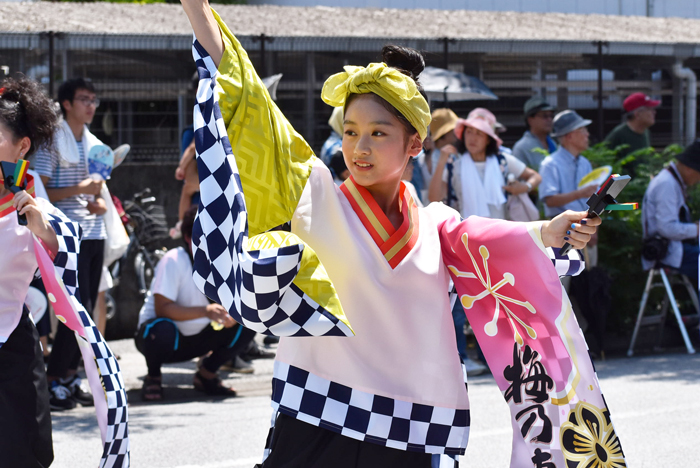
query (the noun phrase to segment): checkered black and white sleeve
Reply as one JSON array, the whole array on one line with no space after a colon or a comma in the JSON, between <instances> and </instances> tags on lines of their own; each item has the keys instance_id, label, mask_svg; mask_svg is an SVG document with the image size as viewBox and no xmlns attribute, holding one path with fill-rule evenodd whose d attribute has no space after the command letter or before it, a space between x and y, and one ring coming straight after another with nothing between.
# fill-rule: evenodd
<instances>
[{"instance_id":1,"label":"checkered black and white sleeve","mask_svg":"<svg viewBox=\"0 0 700 468\"><path fill-rule=\"evenodd\" d=\"M236 321L259 333L280 336L352 336L352 329L317 303L292 282L299 271L304 245L298 244L248 252L248 223L244 195L236 163L218 103L216 80L217 68L208 54L195 38L193 45L193 54L200 76L194 112L195 143L200 184L200 203L192 234L193 278L199 289L210 298L225 307Z\"/></svg>"},{"instance_id":2,"label":"checkered black and white sleeve","mask_svg":"<svg viewBox=\"0 0 700 468\"><path fill-rule=\"evenodd\" d=\"M559 276L578 276L585 268L585 263L579 251L575 249L571 249L566 256L559 255L560 249L550 247L546 249L547 253L555 268Z\"/></svg>"},{"instance_id":3,"label":"checkered black and white sleeve","mask_svg":"<svg viewBox=\"0 0 700 468\"><path fill-rule=\"evenodd\" d=\"M102 456L100 462L100 468L127 468L130 464L130 447L128 433L128 416L126 390L117 359L79 300L78 281L78 260L80 241L82 234L79 224L68 219L58 209L54 213L46 213L49 222L56 233L58 242L58 252L54 259L54 268L57 275L61 280L67 292L77 300L71 301L77 310L82 325L85 332L86 346L81 346L84 360L94 360L97 371L96 375L85 369L92 389L101 388L105 392L102 396L94 394L95 399L103 398L106 404L96 404L96 411L105 410L106 414L98 415L98 420L107 421L103 435L104 443ZM84 340L77 333L75 339ZM87 356L84 350L87 345Z\"/></svg>"}]
</instances>

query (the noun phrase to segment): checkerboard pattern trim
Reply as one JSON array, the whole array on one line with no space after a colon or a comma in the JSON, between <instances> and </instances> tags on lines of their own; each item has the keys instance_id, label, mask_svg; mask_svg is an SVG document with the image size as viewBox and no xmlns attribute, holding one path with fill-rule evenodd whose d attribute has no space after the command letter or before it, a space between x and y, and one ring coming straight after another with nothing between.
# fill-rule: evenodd
<instances>
[{"instance_id":1,"label":"checkerboard pattern trim","mask_svg":"<svg viewBox=\"0 0 700 468\"><path fill-rule=\"evenodd\" d=\"M272 387L272 405L275 414L282 413L316 426L353 438L401 450L455 456L464 454L468 440L470 420L470 411L436 407L397 400L361 391L317 376L300 368L276 361L274 368Z\"/></svg>"},{"instance_id":2,"label":"checkerboard pattern trim","mask_svg":"<svg viewBox=\"0 0 700 468\"><path fill-rule=\"evenodd\" d=\"M555 268L559 276L575 276L580 274L585 268L585 263L579 251L574 249L571 249L566 256L559 255L560 249L550 247L546 249L547 253Z\"/></svg>"},{"instance_id":3,"label":"checkerboard pattern trim","mask_svg":"<svg viewBox=\"0 0 700 468\"><path fill-rule=\"evenodd\" d=\"M78 223L70 221L69 219L57 214L47 214L48 221L56 233L58 242L58 252L54 259L54 266L58 275L62 280L69 294L75 297L80 301L77 273L79 249L82 236L82 230Z\"/></svg>"},{"instance_id":4,"label":"checkerboard pattern trim","mask_svg":"<svg viewBox=\"0 0 700 468\"><path fill-rule=\"evenodd\" d=\"M281 336L353 336L349 327L318 304L296 286L293 281L299 271L304 245L300 244L256 251L247 251L248 228L246 207L239 175L219 106L215 79L217 70L210 56L195 39L193 45L193 52L200 78L194 113L195 144L200 182L200 205L193 229L192 244L194 263L193 279L203 293L226 308L236 321L261 334Z\"/></svg>"},{"instance_id":5,"label":"checkerboard pattern trim","mask_svg":"<svg viewBox=\"0 0 700 468\"><path fill-rule=\"evenodd\" d=\"M54 267L57 274L62 280L69 295L75 298L72 302L77 310L87 338L87 343L81 343L82 338L77 335L84 360L94 360L100 380L98 386L102 387L106 401L106 433L102 435L105 441L99 468L127 468L130 464L130 455L128 431L128 416L126 390L116 358L86 311L79 301L77 274L78 258L81 230L78 224L59 214L48 214L48 220L57 235L59 250L54 260ZM96 400L101 395L94 394Z\"/></svg>"}]
</instances>

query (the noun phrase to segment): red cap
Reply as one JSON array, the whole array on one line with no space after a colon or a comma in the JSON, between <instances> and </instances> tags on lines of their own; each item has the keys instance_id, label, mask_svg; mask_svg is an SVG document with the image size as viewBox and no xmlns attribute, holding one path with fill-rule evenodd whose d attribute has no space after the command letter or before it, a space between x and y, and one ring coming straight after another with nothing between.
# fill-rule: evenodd
<instances>
[{"instance_id":1,"label":"red cap","mask_svg":"<svg viewBox=\"0 0 700 468\"><path fill-rule=\"evenodd\" d=\"M649 107L651 108L656 107L662 102L658 100L653 100L648 96L643 93L639 92L632 94L625 99L623 103L623 107L626 112L631 112L641 107Z\"/></svg>"}]
</instances>

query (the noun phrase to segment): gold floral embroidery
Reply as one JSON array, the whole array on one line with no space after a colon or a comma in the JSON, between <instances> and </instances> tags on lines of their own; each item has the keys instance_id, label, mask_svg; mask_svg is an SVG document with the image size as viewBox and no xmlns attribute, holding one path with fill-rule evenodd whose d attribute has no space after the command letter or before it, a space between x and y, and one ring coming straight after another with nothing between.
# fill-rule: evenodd
<instances>
[{"instance_id":1,"label":"gold floral embroidery","mask_svg":"<svg viewBox=\"0 0 700 468\"><path fill-rule=\"evenodd\" d=\"M566 461L571 463L566 466L572 466L576 468L625 468L626 464L620 442L610 421L607 409L602 410L589 403L579 401L576 406L569 414L568 421L562 424L560 434L562 450Z\"/></svg>"},{"instance_id":2,"label":"gold floral embroidery","mask_svg":"<svg viewBox=\"0 0 700 468\"><path fill-rule=\"evenodd\" d=\"M476 296L462 295L460 299L464 309L471 309L476 302L490 295L495 298L496 304L493 318L484 327L484 332L489 336L495 336L498 332L497 322L500 316L500 310L503 309L514 333L514 338L518 344L523 345L523 340L516 326L516 322L523 328L532 339L536 339L537 335L535 330L529 326L509 308L506 302L522 307L532 314L536 313L535 308L528 302L515 299L498 292L503 287L507 284L514 286L515 278L513 274L505 272L502 279L493 286L489 270L488 259L490 255L488 248L483 245L479 246L479 253L483 262L483 275L476 260L468 248L468 234L464 232L461 239L472 261L476 274L469 272L462 272L452 265L447 266L456 277L478 279L486 289Z\"/></svg>"}]
</instances>

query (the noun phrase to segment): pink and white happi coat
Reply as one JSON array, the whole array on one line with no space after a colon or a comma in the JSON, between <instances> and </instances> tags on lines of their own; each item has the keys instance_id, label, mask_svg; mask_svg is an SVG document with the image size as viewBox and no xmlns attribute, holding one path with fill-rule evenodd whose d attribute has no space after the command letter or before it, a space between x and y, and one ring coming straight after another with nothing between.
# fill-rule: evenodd
<instances>
[{"instance_id":1,"label":"pink and white happi coat","mask_svg":"<svg viewBox=\"0 0 700 468\"><path fill-rule=\"evenodd\" d=\"M78 223L72 222L59 210L43 199L37 198L37 203L57 235L59 248L57 254L53 258L42 243L24 226L18 225L16 211L12 206L13 195L9 194L0 200L0 234L3 240L3 271L0 275L0 279L5 289L0 296L0 348L19 323L22 313L22 305L35 270L39 269L51 305L58 319L75 332L84 363L85 370L94 399L98 424L101 434L103 449L99 464L101 468L125 468L129 466L130 458L126 391L117 360L78 298L77 269L81 231ZM34 196L33 178L29 174L27 192Z\"/></svg>"},{"instance_id":2,"label":"pink and white happi coat","mask_svg":"<svg viewBox=\"0 0 700 468\"><path fill-rule=\"evenodd\" d=\"M626 466L587 348L558 275L579 273L583 265L575 251L565 259L543 245L539 223L517 223L473 217L461 221L457 212L437 202L418 209L403 184L400 196L401 226L393 226L368 192L351 178L338 188L327 168L314 155L272 102L241 45L219 19L226 50L219 70L196 39L192 50L201 76L194 115L201 201L192 234L195 282L205 294L225 306L238 322L261 333L281 336L273 377L273 423L279 412L344 436L401 450L434 454L436 466L450 466L450 461L465 453L469 434L469 401L455 343L455 334L449 296L451 281L511 412L514 432L511 468L620 468ZM288 209L291 233L277 231L248 238L249 219L260 219L262 209L276 207L270 199ZM246 207L245 189L257 194L257 206ZM288 193L274 193L275 187L300 187ZM279 170L293 160L297 171ZM248 241L266 235L266 243Z\"/></svg>"}]
</instances>

